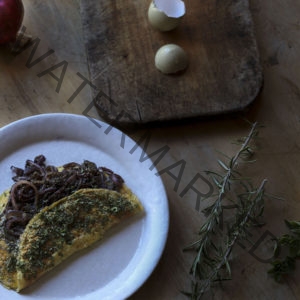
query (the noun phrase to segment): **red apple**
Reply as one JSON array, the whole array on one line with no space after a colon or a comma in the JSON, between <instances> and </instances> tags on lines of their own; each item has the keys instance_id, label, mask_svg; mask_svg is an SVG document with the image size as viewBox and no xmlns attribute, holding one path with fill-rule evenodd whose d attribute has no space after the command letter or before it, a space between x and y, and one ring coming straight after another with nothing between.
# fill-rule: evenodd
<instances>
[{"instance_id":1,"label":"red apple","mask_svg":"<svg viewBox=\"0 0 300 300\"><path fill-rule=\"evenodd\" d=\"M18 32L22 24L23 19L24 15L24 8L23 4L21 0L0 0L0 45L4 45L15 41Z\"/></svg>"}]
</instances>

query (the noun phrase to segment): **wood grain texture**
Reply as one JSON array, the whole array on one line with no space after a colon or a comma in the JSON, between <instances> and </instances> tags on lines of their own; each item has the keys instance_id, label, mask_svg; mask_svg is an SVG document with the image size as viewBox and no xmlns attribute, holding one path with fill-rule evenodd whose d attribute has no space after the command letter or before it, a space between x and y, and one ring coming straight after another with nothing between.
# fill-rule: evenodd
<instances>
[{"instance_id":1,"label":"wood grain texture","mask_svg":"<svg viewBox=\"0 0 300 300\"><path fill-rule=\"evenodd\" d=\"M265 208L265 218L266 224L262 229L255 232L254 241L267 230L277 236L287 233L283 219L299 220L300 204L300 77L300 21L300 0L251 0L251 8L264 76L264 86L258 98L242 116L252 121L258 121L266 126L261 131L256 157L257 162L246 168L243 164L239 170L259 184L263 178L269 179L266 188L267 192L282 197L283 200L268 199ZM82 114L93 100L87 85L71 103L67 103L69 98L84 81L75 74L79 72L88 77L85 50L81 28L78 0L53 1L45 2L34 0L24 0L26 12L24 24L33 35L40 37L41 43L35 57L39 57L49 49L55 49L55 54L29 69L25 65L31 51L24 52L13 60L0 52L0 126L30 115L41 113L64 112ZM219 150L228 155L234 154L237 147L230 142L248 133L249 126L237 118L213 118L174 125L150 127L151 137L146 153L150 154L167 145L170 149L169 153L157 164L158 170L162 170L182 160L186 160L186 166L177 191L174 178L165 172L162 176L169 198L170 216L170 230L164 253L156 269L142 287L128 299L133 300L147 299L152 300L183 300L187 299L180 291L190 289L189 272L192 256L181 250L197 237L197 233L204 220L204 216L196 207L196 195L193 190L183 196L179 195L199 171L202 175L205 170L219 170L216 159L221 158L215 150ZM277 284L266 274L270 264L261 263L248 253L252 246L248 243L246 249L237 246L232 253L232 280L214 288L215 295L209 293L204 296L203 300L266 300L298 300L300 296L300 262L297 262L296 272L286 279L283 284ZM59 94L55 90L57 83L49 74L40 78L36 74L63 60L69 61L69 66ZM137 140L144 134L144 130L138 130L137 125L129 135ZM195 187L203 193L207 192L207 185L199 181ZM258 250L265 249L267 258L270 251L267 243L262 243ZM26 297L35 297L40 293L39 289L33 289ZM95 110L92 116L99 118ZM200 209L204 206L206 202L201 202ZM176 176L178 169L173 169ZM153 171L149 176L155 176Z\"/></svg>"},{"instance_id":2,"label":"wood grain texture","mask_svg":"<svg viewBox=\"0 0 300 300\"><path fill-rule=\"evenodd\" d=\"M82 90L71 104L67 101L75 92L83 81L76 73L79 73L88 78L88 71L84 46L80 47L83 43L83 38L82 29L79 12L79 5L78 1L68 0L63 3L60 1L52 1L51 4L33 0L23 0L25 11L24 21L23 24L26 28L26 33L31 34L34 39L39 39L40 41L36 49L32 46L15 56L0 47L0 108L1 112L0 127L15 120L36 114L51 112L83 113L87 108L91 102L90 88L86 87ZM63 80L59 92L55 91L59 82L48 74L39 78L38 74L63 61L67 62L68 66L64 76L61 67L53 72L59 77L63 75ZM54 51L52 54L46 57L38 63L33 62L50 50ZM88 114L97 116L96 110L92 107ZM32 53L33 54L31 67L25 66L30 58Z\"/></svg>"},{"instance_id":3,"label":"wood grain texture","mask_svg":"<svg viewBox=\"0 0 300 300\"><path fill-rule=\"evenodd\" d=\"M262 75L250 11L248 5L248 0L200 1L186 0L186 13L180 25L176 30L166 33L162 33L153 29L150 25L147 18L147 12L150 2L137 0L120 2L112 1L94 1L81 1L81 12L91 78L92 82L97 88L93 89L93 96L100 115L109 121L117 120L119 124L132 123L145 123L158 121L175 120L201 116L206 116L242 110L254 100L262 84ZM155 68L154 57L157 50L162 46L169 43L176 43L185 49L189 57L189 66L185 73L178 75L164 75ZM125 110L127 116L120 117Z\"/></svg>"}]
</instances>

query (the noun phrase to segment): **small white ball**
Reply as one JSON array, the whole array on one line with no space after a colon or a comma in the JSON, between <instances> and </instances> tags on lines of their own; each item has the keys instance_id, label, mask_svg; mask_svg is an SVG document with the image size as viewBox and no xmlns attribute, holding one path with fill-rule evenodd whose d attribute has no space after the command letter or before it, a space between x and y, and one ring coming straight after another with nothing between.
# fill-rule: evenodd
<instances>
[{"instance_id":1,"label":"small white ball","mask_svg":"<svg viewBox=\"0 0 300 300\"><path fill-rule=\"evenodd\" d=\"M161 31L169 31L175 29L179 24L181 20L181 18L176 18L167 16L164 12L158 9L152 1L151 3L148 10L148 18L149 22L153 28L154 28Z\"/></svg>"},{"instance_id":2,"label":"small white ball","mask_svg":"<svg viewBox=\"0 0 300 300\"><path fill-rule=\"evenodd\" d=\"M165 74L174 74L187 68L188 64L188 57L186 53L180 46L173 44L169 44L162 46L157 52L155 56L155 65L158 70Z\"/></svg>"}]
</instances>

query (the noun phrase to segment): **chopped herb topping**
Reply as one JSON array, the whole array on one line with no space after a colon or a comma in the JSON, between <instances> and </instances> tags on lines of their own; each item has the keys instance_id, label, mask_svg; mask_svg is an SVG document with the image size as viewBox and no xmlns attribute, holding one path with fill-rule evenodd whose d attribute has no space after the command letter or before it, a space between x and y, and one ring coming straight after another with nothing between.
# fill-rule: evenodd
<instances>
[{"instance_id":1,"label":"chopped herb topping","mask_svg":"<svg viewBox=\"0 0 300 300\"><path fill-rule=\"evenodd\" d=\"M55 261L53 254L58 253L57 255L62 256L66 245L72 245L75 239L79 237L97 233L101 234L110 223L114 222L114 218L119 218L129 211L135 209L134 205L119 193L104 192L99 194L93 190L88 189L79 191L68 197L63 199L40 213L38 218L32 220L29 226L30 230L25 231L20 241L19 249L23 256L17 260L17 268L22 271L26 279L30 279L35 277L39 270L46 266L53 265Z\"/></svg>"}]
</instances>

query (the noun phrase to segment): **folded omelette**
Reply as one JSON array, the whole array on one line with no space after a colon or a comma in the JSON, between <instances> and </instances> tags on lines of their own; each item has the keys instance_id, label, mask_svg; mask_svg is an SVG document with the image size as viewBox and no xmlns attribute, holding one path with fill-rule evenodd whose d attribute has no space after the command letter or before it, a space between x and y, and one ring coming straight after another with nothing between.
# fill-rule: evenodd
<instances>
[{"instance_id":1,"label":"folded omelette","mask_svg":"<svg viewBox=\"0 0 300 300\"><path fill-rule=\"evenodd\" d=\"M60 168L49 167L45 165L45 159L39 156L33 161L27 161L24 170L18 169L13 169L17 175L13 178L16 182L9 190L0 195L0 282L6 287L18 292L37 281L43 274L49 271L76 252L89 246L102 239L108 229L126 219L142 212L143 208L136 196L126 186L120 176L105 168L99 168L86 160L82 165L76 164L66 165ZM36 164L28 177L28 166L33 164ZM94 180L98 173L105 173L98 177L97 185ZM86 180L93 169L92 179ZM45 190L52 192L45 195ZM88 171L85 165L89 166ZM73 175L73 179L68 181ZM93 181L91 186L89 181Z\"/></svg>"}]
</instances>

